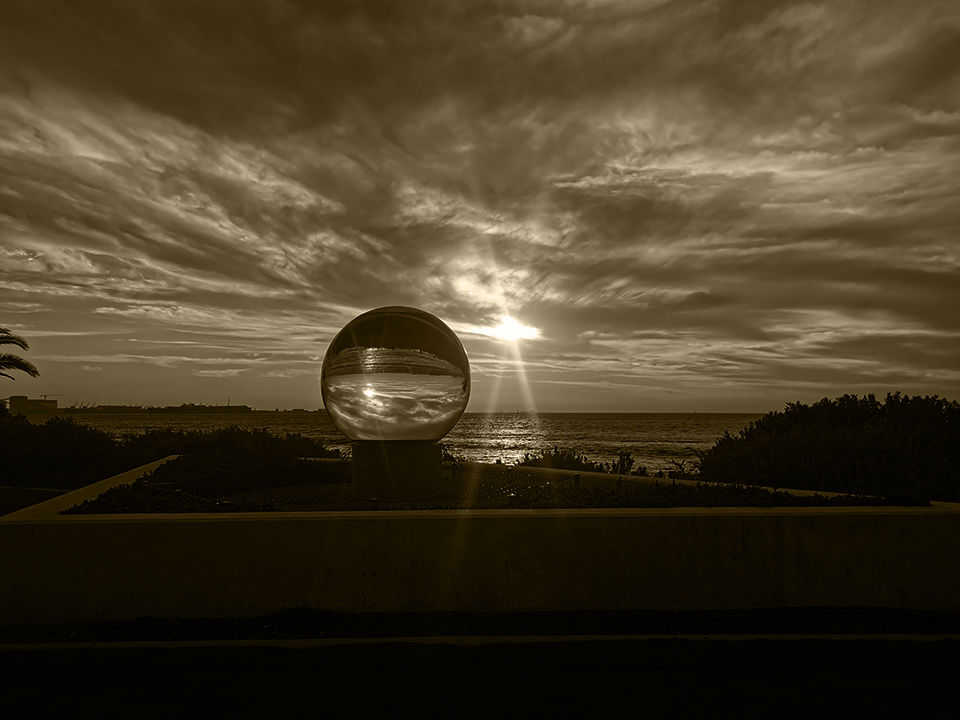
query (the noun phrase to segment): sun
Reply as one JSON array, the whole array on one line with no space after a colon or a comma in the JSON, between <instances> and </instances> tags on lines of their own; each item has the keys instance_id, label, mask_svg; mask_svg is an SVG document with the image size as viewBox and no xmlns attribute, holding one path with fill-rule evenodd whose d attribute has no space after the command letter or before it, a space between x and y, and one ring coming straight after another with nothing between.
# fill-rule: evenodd
<instances>
[{"instance_id":1,"label":"sun","mask_svg":"<svg viewBox=\"0 0 960 720\"><path fill-rule=\"evenodd\" d=\"M499 339L509 341L515 341L521 339L533 339L539 336L539 330L535 328L523 325L511 317L507 316L502 316L500 325L490 329L489 334Z\"/></svg>"}]
</instances>

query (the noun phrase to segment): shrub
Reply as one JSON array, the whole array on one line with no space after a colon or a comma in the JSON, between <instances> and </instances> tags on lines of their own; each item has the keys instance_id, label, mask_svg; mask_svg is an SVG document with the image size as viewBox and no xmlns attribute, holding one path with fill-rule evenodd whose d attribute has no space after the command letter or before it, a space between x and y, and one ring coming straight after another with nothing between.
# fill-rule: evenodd
<instances>
[{"instance_id":1,"label":"shrub","mask_svg":"<svg viewBox=\"0 0 960 720\"><path fill-rule=\"evenodd\" d=\"M263 429L244 430L234 426L207 431L154 430L138 435L127 435L119 440L120 451L129 467L135 467L172 454L184 454L200 452L264 456L330 458L339 457L339 451L326 449L320 441L297 434L289 433L280 436Z\"/></svg>"},{"instance_id":2,"label":"shrub","mask_svg":"<svg viewBox=\"0 0 960 720\"><path fill-rule=\"evenodd\" d=\"M39 487L78 488L171 455L199 452L217 452L228 455L288 458L303 457L339 457L339 452L325 448L321 442L298 434L275 435L264 429L244 430L233 426L208 431L152 430L139 435L117 436L74 421L73 418L56 416L41 424L33 424L22 416L0 418L0 444L4 449L4 484Z\"/></svg>"},{"instance_id":3,"label":"shrub","mask_svg":"<svg viewBox=\"0 0 960 720\"><path fill-rule=\"evenodd\" d=\"M0 418L0 444L4 449L4 484L42 487L75 488L100 480L127 469L120 465L116 452L116 441L112 435L74 422L71 418L53 417L41 425L32 424L22 415L10 418Z\"/></svg>"},{"instance_id":4,"label":"shrub","mask_svg":"<svg viewBox=\"0 0 960 720\"><path fill-rule=\"evenodd\" d=\"M735 482L744 484L946 501L960 501L960 403L931 396L904 397L899 393L888 394L882 404L872 396L845 395L835 400L824 399L811 406L795 403L787 405L784 412L770 412L734 436L727 432L707 451L698 453L700 478L710 482Z\"/></svg>"},{"instance_id":5,"label":"shrub","mask_svg":"<svg viewBox=\"0 0 960 720\"><path fill-rule=\"evenodd\" d=\"M590 472L603 472L607 471L601 463L595 463L589 460L583 455L579 455L573 452L555 447L553 451L545 450L541 456L530 456L525 453L524 460L517 465L524 466Z\"/></svg>"}]
</instances>

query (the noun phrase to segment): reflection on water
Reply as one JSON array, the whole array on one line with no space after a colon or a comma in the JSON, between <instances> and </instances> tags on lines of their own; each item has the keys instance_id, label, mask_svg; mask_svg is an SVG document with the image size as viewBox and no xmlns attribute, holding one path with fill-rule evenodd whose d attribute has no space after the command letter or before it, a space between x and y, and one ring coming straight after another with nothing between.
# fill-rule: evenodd
<instances>
[{"instance_id":1,"label":"reflection on water","mask_svg":"<svg viewBox=\"0 0 960 720\"><path fill-rule=\"evenodd\" d=\"M460 375L436 375L388 372L382 373L339 375L325 378L327 409L335 415L338 425L347 436L357 440L386 440L426 441L440 439L455 426L465 407L468 397L464 378Z\"/></svg>"},{"instance_id":2,"label":"reflection on water","mask_svg":"<svg viewBox=\"0 0 960 720\"><path fill-rule=\"evenodd\" d=\"M763 414L705 413L473 413L467 412L443 443L457 457L468 461L513 463L523 460L525 454L537 455L556 447L581 453L591 461L607 463L615 461L620 450L630 451L636 467L645 466L651 472L674 469L669 460L685 457L692 465L696 452L709 450L724 432L736 433Z\"/></svg>"}]
</instances>

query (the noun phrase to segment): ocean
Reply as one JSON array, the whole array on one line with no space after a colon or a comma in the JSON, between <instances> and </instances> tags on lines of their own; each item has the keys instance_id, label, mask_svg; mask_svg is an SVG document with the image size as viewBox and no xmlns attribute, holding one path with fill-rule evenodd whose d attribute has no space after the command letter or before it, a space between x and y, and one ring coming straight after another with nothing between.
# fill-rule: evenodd
<instances>
[{"instance_id":1,"label":"ocean","mask_svg":"<svg viewBox=\"0 0 960 720\"><path fill-rule=\"evenodd\" d=\"M629 452L635 461L634 468L645 466L650 474L673 469L672 460L694 460L694 450L708 450L725 431L735 434L763 414L707 413L472 413L467 412L442 442L447 450L458 459L466 461L513 464L523 460L525 453L533 455L555 447L576 452L595 462L608 463L615 460L620 449ZM260 413L225 415L203 414L146 414L74 414L75 421L117 434L140 433L153 429L210 430L218 427L235 426L246 429L263 428L277 434L296 433L319 439L327 446L349 452L350 441L342 435L324 413ZM32 416L34 422L42 422L42 416Z\"/></svg>"}]
</instances>

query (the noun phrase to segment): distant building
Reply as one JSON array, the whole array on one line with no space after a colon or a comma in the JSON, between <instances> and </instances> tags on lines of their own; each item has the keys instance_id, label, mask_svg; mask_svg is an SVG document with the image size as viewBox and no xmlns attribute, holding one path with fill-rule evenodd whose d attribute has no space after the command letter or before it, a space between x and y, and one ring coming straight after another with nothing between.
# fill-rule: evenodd
<instances>
[{"instance_id":1,"label":"distant building","mask_svg":"<svg viewBox=\"0 0 960 720\"><path fill-rule=\"evenodd\" d=\"M40 399L30 399L26 396L11 396L9 399L8 408L11 415L25 414L50 413L56 413L58 409L58 403L56 400Z\"/></svg>"},{"instance_id":2,"label":"distant building","mask_svg":"<svg viewBox=\"0 0 960 720\"><path fill-rule=\"evenodd\" d=\"M239 414L252 412L252 408L245 405L214 406L200 405L189 403L178 406L150 407L146 409L147 412L152 413L185 414Z\"/></svg>"}]
</instances>

